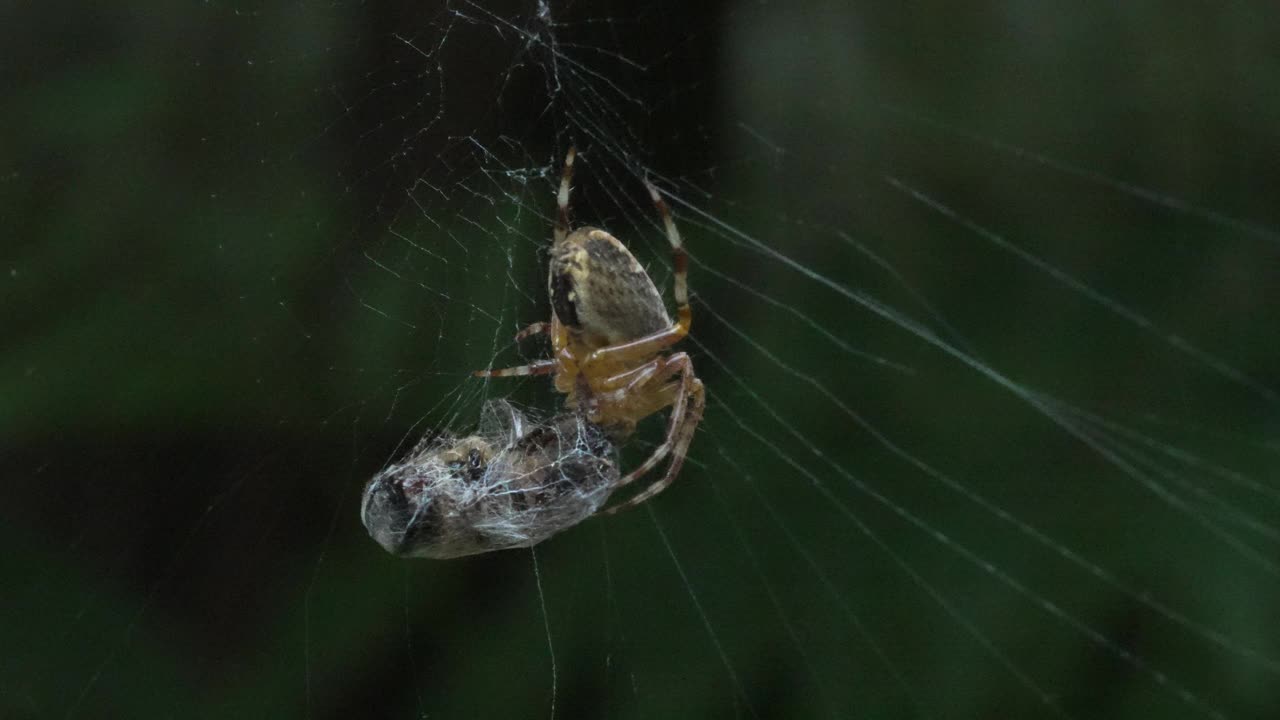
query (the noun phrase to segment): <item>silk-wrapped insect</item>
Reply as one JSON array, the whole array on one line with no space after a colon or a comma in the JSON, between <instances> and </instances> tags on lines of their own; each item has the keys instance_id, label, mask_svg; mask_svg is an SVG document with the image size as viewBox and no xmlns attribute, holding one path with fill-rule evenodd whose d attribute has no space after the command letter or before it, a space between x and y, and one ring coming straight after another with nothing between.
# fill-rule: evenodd
<instances>
[{"instance_id":1,"label":"silk-wrapped insect","mask_svg":"<svg viewBox=\"0 0 1280 720\"><path fill-rule=\"evenodd\" d=\"M402 460L381 470L365 486L361 516L369 535L388 551L399 556L447 559L505 549L532 546L575 525L599 511L620 481L616 449L606 432L579 413L566 413L541 422L502 399L486 402L476 434L460 437L447 432L425 436Z\"/></svg>"}]
</instances>

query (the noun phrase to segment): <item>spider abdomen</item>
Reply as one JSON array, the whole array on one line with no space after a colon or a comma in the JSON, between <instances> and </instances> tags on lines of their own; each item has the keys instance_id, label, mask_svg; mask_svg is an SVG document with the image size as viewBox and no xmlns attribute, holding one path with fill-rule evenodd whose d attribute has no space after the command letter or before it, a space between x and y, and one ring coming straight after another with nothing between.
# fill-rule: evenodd
<instances>
[{"instance_id":1,"label":"spider abdomen","mask_svg":"<svg viewBox=\"0 0 1280 720\"><path fill-rule=\"evenodd\" d=\"M584 227L573 232L553 247L549 271L548 287L553 310L562 324L598 345L613 345L638 339L667 329L672 323L657 288L645 270L625 246L608 232L596 228Z\"/></svg>"}]
</instances>

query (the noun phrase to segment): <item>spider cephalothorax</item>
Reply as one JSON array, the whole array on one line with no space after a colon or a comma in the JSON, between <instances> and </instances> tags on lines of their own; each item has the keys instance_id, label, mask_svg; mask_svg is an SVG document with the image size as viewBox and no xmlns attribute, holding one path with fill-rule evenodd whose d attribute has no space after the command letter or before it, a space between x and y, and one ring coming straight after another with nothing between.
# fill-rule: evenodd
<instances>
[{"instance_id":1,"label":"spider cephalothorax","mask_svg":"<svg viewBox=\"0 0 1280 720\"><path fill-rule=\"evenodd\" d=\"M663 221L672 250L677 318L673 323L653 282L628 249L607 231L589 226L570 231L569 199L575 152L571 147L566 157L559 190L548 277L548 289L552 310L551 320L526 327L516 339L547 332L552 340L553 358L514 368L478 371L477 375L490 377L554 373L555 388L566 395L566 404L585 414L590 422L606 429L618 443L625 439L642 419L670 406L671 410L666 440L636 469L618 480L617 488L631 483L670 456L670 462L664 476L610 512L640 503L667 487L678 474L703 411L704 391L685 352L662 353L688 334L691 318L686 281L688 261L670 211L655 186L645 183L650 196Z\"/></svg>"}]
</instances>

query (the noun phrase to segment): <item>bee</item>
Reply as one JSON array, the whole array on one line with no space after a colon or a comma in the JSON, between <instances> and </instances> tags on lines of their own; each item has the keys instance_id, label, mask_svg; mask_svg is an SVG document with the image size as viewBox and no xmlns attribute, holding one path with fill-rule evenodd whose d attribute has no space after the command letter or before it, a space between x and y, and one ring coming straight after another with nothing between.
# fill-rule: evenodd
<instances>
[{"instance_id":1,"label":"bee","mask_svg":"<svg viewBox=\"0 0 1280 720\"><path fill-rule=\"evenodd\" d=\"M425 436L401 461L387 467L367 482L363 495L361 518L370 536L387 551L398 556L449 559L505 549L533 546L597 513L618 485L619 473L616 447L604 429L577 413L562 414L541 422L502 399L486 402L476 434L459 437L449 432Z\"/></svg>"}]
</instances>

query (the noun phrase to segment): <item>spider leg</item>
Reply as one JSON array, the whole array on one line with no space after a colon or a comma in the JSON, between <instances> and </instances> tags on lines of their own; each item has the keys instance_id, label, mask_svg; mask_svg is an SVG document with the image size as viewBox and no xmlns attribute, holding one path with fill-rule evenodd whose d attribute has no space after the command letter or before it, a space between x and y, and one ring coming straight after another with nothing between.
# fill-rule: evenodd
<instances>
[{"instance_id":1,"label":"spider leg","mask_svg":"<svg viewBox=\"0 0 1280 720\"><path fill-rule=\"evenodd\" d=\"M519 342L533 336L550 332L552 325L548 322L537 322L529 325L518 332L515 336L515 341Z\"/></svg>"},{"instance_id":2,"label":"spider leg","mask_svg":"<svg viewBox=\"0 0 1280 720\"><path fill-rule=\"evenodd\" d=\"M688 334L692 316L686 304L680 310L679 320L670 327L639 339L597 349L591 352L580 364L584 372L596 364L614 364L623 365L650 357L662 350L678 342Z\"/></svg>"},{"instance_id":3,"label":"spider leg","mask_svg":"<svg viewBox=\"0 0 1280 720\"><path fill-rule=\"evenodd\" d=\"M667 435L663 443L657 447L646 461L619 481L618 487L628 485L654 468L668 455L674 446L674 440L686 419L690 396L695 378L688 356L683 353L679 353L668 358L667 368L682 375L678 384L672 385L675 389L675 396L671 406Z\"/></svg>"},{"instance_id":4,"label":"spider leg","mask_svg":"<svg viewBox=\"0 0 1280 720\"><path fill-rule=\"evenodd\" d=\"M554 360L542 360L525 365L507 368L478 370L473 372L474 377L505 377L554 374L559 364Z\"/></svg>"},{"instance_id":5,"label":"spider leg","mask_svg":"<svg viewBox=\"0 0 1280 720\"><path fill-rule=\"evenodd\" d=\"M603 510L610 515L641 504L667 488L674 480L681 469L696 428L700 420L703 407L703 389L701 381L695 380L696 405L689 410L690 415L685 422L672 452L672 459L667 471L662 479L652 484L640 493L617 505ZM697 416L692 416L695 411Z\"/></svg>"},{"instance_id":6,"label":"spider leg","mask_svg":"<svg viewBox=\"0 0 1280 720\"><path fill-rule=\"evenodd\" d=\"M672 250L674 275L673 280L673 292L677 307L677 321L670 327L648 336L631 341L598 349L589 354L581 364L584 369L599 363L623 363L629 360L644 359L678 342L689 333L692 318L688 292L688 256L668 206L654 185L646 179L645 184L652 200L663 221Z\"/></svg>"},{"instance_id":7,"label":"spider leg","mask_svg":"<svg viewBox=\"0 0 1280 720\"><path fill-rule=\"evenodd\" d=\"M613 394L620 397L632 395L644 385L650 382L655 375L664 369L664 358L655 358L642 365L596 382L592 387L593 391L599 394ZM671 404L672 400L668 400L660 405L655 410ZM670 372L665 376L670 376L674 372Z\"/></svg>"},{"instance_id":8,"label":"spider leg","mask_svg":"<svg viewBox=\"0 0 1280 720\"><path fill-rule=\"evenodd\" d=\"M570 186L573 173L573 165L576 154L576 148L571 146L566 155L560 186L557 195L557 219L553 229L553 241L558 244L565 240L569 232L570 223L569 212Z\"/></svg>"},{"instance_id":9,"label":"spider leg","mask_svg":"<svg viewBox=\"0 0 1280 720\"><path fill-rule=\"evenodd\" d=\"M688 268L688 257L668 206L661 196L656 186L646 179L645 184L651 198L663 221L669 242L672 247L674 274L673 282L674 286L673 293L679 310L683 311L688 308L687 272Z\"/></svg>"},{"instance_id":10,"label":"spider leg","mask_svg":"<svg viewBox=\"0 0 1280 720\"><path fill-rule=\"evenodd\" d=\"M635 424L629 417L644 418L674 404L678 384L670 383L650 391L641 391L645 385L652 384L656 386L676 372L665 366L666 358L658 357L651 360L640 366L597 382L594 386L589 383L585 374L577 373L574 377L574 391L566 402L586 413L587 417L599 422L612 417L612 413L606 411L602 414L601 408L620 407L625 408L623 424L613 427L614 431L628 437ZM629 425L631 429L622 429Z\"/></svg>"},{"instance_id":11,"label":"spider leg","mask_svg":"<svg viewBox=\"0 0 1280 720\"><path fill-rule=\"evenodd\" d=\"M520 330L514 338L517 342L537 334L545 333L551 336L555 357L551 359L539 360L525 365L501 369L490 369L474 371L472 376L481 377L504 377L538 375L545 375L572 368L570 375L576 374L576 366L572 361L572 355L566 349L567 342L565 328L554 321L534 323Z\"/></svg>"},{"instance_id":12,"label":"spider leg","mask_svg":"<svg viewBox=\"0 0 1280 720\"><path fill-rule=\"evenodd\" d=\"M663 477L635 496L603 511L611 514L639 504L659 493L673 482L680 470L697 426L701 419L705 405L705 395L702 383L695 377L689 357L683 353L678 353L666 359L650 380L679 373L680 377L678 384L673 385L675 392L666 439L645 462L618 482L618 488L633 482L654 468L671 454L671 460Z\"/></svg>"}]
</instances>

